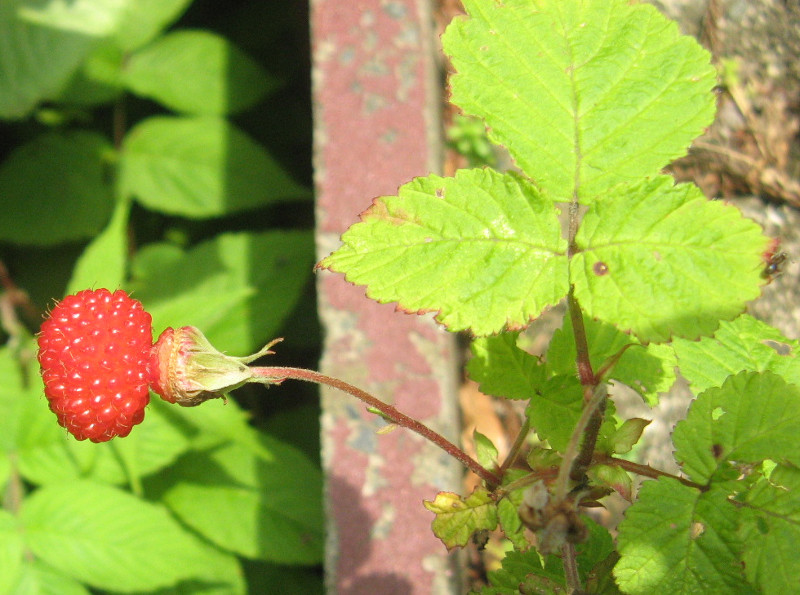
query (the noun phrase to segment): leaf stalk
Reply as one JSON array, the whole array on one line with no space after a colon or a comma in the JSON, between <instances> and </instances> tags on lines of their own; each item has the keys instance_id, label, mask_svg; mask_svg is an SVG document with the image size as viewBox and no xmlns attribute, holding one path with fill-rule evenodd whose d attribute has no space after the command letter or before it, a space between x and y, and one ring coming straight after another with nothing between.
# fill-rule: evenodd
<instances>
[{"instance_id":1,"label":"leaf stalk","mask_svg":"<svg viewBox=\"0 0 800 595\"><path fill-rule=\"evenodd\" d=\"M268 384L277 384L287 379L292 379L330 386L357 398L363 402L369 407L377 410L384 419L414 432L436 445L463 464L487 483L491 490L501 484L501 477L481 465L460 448L421 422L407 415L363 390L342 380L308 369L289 367L250 367L253 379Z\"/></svg>"}]
</instances>

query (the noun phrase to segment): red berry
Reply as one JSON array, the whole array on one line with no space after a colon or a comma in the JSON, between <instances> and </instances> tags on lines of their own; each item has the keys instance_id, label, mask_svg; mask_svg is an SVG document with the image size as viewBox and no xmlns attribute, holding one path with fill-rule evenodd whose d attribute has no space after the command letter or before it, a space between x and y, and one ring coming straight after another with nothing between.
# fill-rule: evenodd
<instances>
[{"instance_id":1,"label":"red berry","mask_svg":"<svg viewBox=\"0 0 800 595\"><path fill-rule=\"evenodd\" d=\"M152 320L140 302L130 297L122 289L112 293L106 289L82 291L64 298L52 311L42 326L38 337L39 349L38 359L50 408L58 417L58 422L79 440L89 439L93 442L107 441L116 436L127 436L133 427L143 421L145 408L149 402L148 381L148 360L152 345Z\"/></svg>"}]
</instances>

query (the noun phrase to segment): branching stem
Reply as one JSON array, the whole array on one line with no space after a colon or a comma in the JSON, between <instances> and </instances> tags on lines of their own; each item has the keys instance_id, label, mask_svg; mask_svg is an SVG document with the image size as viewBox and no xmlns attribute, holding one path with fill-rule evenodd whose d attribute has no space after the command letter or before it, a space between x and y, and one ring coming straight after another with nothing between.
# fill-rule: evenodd
<instances>
[{"instance_id":1,"label":"branching stem","mask_svg":"<svg viewBox=\"0 0 800 595\"><path fill-rule=\"evenodd\" d=\"M460 448L424 424L412 418L359 388L344 381L312 370L289 367L250 367L254 377L267 383L279 383L286 379L300 380L330 386L353 396L378 411L386 420L399 426L404 427L416 433L439 447L475 473L489 485L490 489L498 486L501 482L501 477L481 465Z\"/></svg>"}]
</instances>

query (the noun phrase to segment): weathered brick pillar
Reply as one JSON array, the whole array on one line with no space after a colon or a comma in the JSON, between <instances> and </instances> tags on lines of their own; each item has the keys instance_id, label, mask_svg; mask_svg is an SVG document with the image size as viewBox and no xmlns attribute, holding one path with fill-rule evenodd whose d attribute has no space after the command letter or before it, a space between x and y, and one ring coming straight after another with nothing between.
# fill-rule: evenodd
<instances>
[{"instance_id":1,"label":"weathered brick pillar","mask_svg":"<svg viewBox=\"0 0 800 595\"><path fill-rule=\"evenodd\" d=\"M430 2L423 0L311 0L311 21L318 256L323 257L339 245L339 236L377 196L396 193L398 187L412 178L440 170L441 150L439 111L441 91ZM455 559L430 532L431 514L422 507L422 499L432 499L438 490L458 490L462 469L442 452L405 429L377 435L384 422L351 397L323 389L322 437L328 519L327 584L331 594L451 594L459 592ZM436 326L429 317L402 314L392 305L380 305L366 298L363 288L351 286L339 275L320 273L318 279L320 313L326 337L322 371L349 381L432 426L452 440L457 438L458 416L456 401L457 365L453 337Z\"/></svg>"}]
</instances>

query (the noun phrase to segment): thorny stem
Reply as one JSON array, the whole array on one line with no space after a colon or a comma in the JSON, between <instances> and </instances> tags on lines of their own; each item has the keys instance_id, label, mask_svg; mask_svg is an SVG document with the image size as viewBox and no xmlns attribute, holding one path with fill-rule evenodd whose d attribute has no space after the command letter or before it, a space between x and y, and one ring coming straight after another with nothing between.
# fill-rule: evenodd
<instances>
[{"instance_id":1,"label":"thorny stem","mask_svg":"<svg viewBox=\"0 0 800 595\"><path fill-rule=\"evenodd\" d=\"M559 469L559 473L556 480L555 491L555 502L562 502L567 493L567 488L570 477L570 471L571 465L567 462L576 460L576 454L580 440L590 422L594 417L599 407L604 401L607 395L604 383L595 388L593 397L584 407L582 414L578 421L567 446L564 453L564 461Z\"/></svg>"},{"instance_id":2,"label":"thorny stem","mask_svg":"<svg viewBox=\"0 0 800 595\"><path fill-rule=\"evenodd\" d=\"M589 467L604 417L605 411L605 400L606 392L604 384L601 389L599 384L594 390L603 395L600 401L595 404L592 408L590 417L585 427L580 451L572 462L569 473L569 478L575 481L581 481Z\"/></svg>"},{"instance_id":3,"label":"thorny stem","mask_svg":"<svg viewBox=\"0 0 800 595\"><path fill-rule=\"evenodd\" d=\"M387 404L357 387L339 379L314 371L306 369L289 367L250 367L253 377L275 383L279 383L286 379L300 380L330 386L353 396L380 412L383 417L391 422L414 432L438 446L475 473L488 484L490 488L498 486L501 482L501 477L481 465L457 446L422 423L402 413L392 406Z\"/></svg>"},{"instance_id":4,"label":"thorny stem","mask_svg":"<svg viewBox=\"0 0 800 595\"><path fill-rule=\"evenodd\" d=\"M576 344L576 360L580 381L583 388L584 406L584 415L588 412L591 416L580 429L584 435L579 453L565 453L563 466L569 468L569 477L575 481L580 481L590 463L604 415L604 404L602 400L593 406L588 406L596 398L599 381L592 369L582 312L571 287L567 300ZM577 447L577 443L573 445L572 440L580 440L580 435L573 433L570 446Z\"/></svg>"},{"instance_id":5,"label":"thorny stem","mask_svg":"<svg viewBox=\"0 0 800 595\"><path fill-rule=\"evenodd\" d=\"M597 382L591 366L589 351L582 311L574 295L574 289L571 287L567 299L569 313L571 320L576 347L576 360L580 382L584 388L584 403L591 399L591 391L587 396L586 391L586 387L593 387Z\"/></svg>"}]
</instances>

